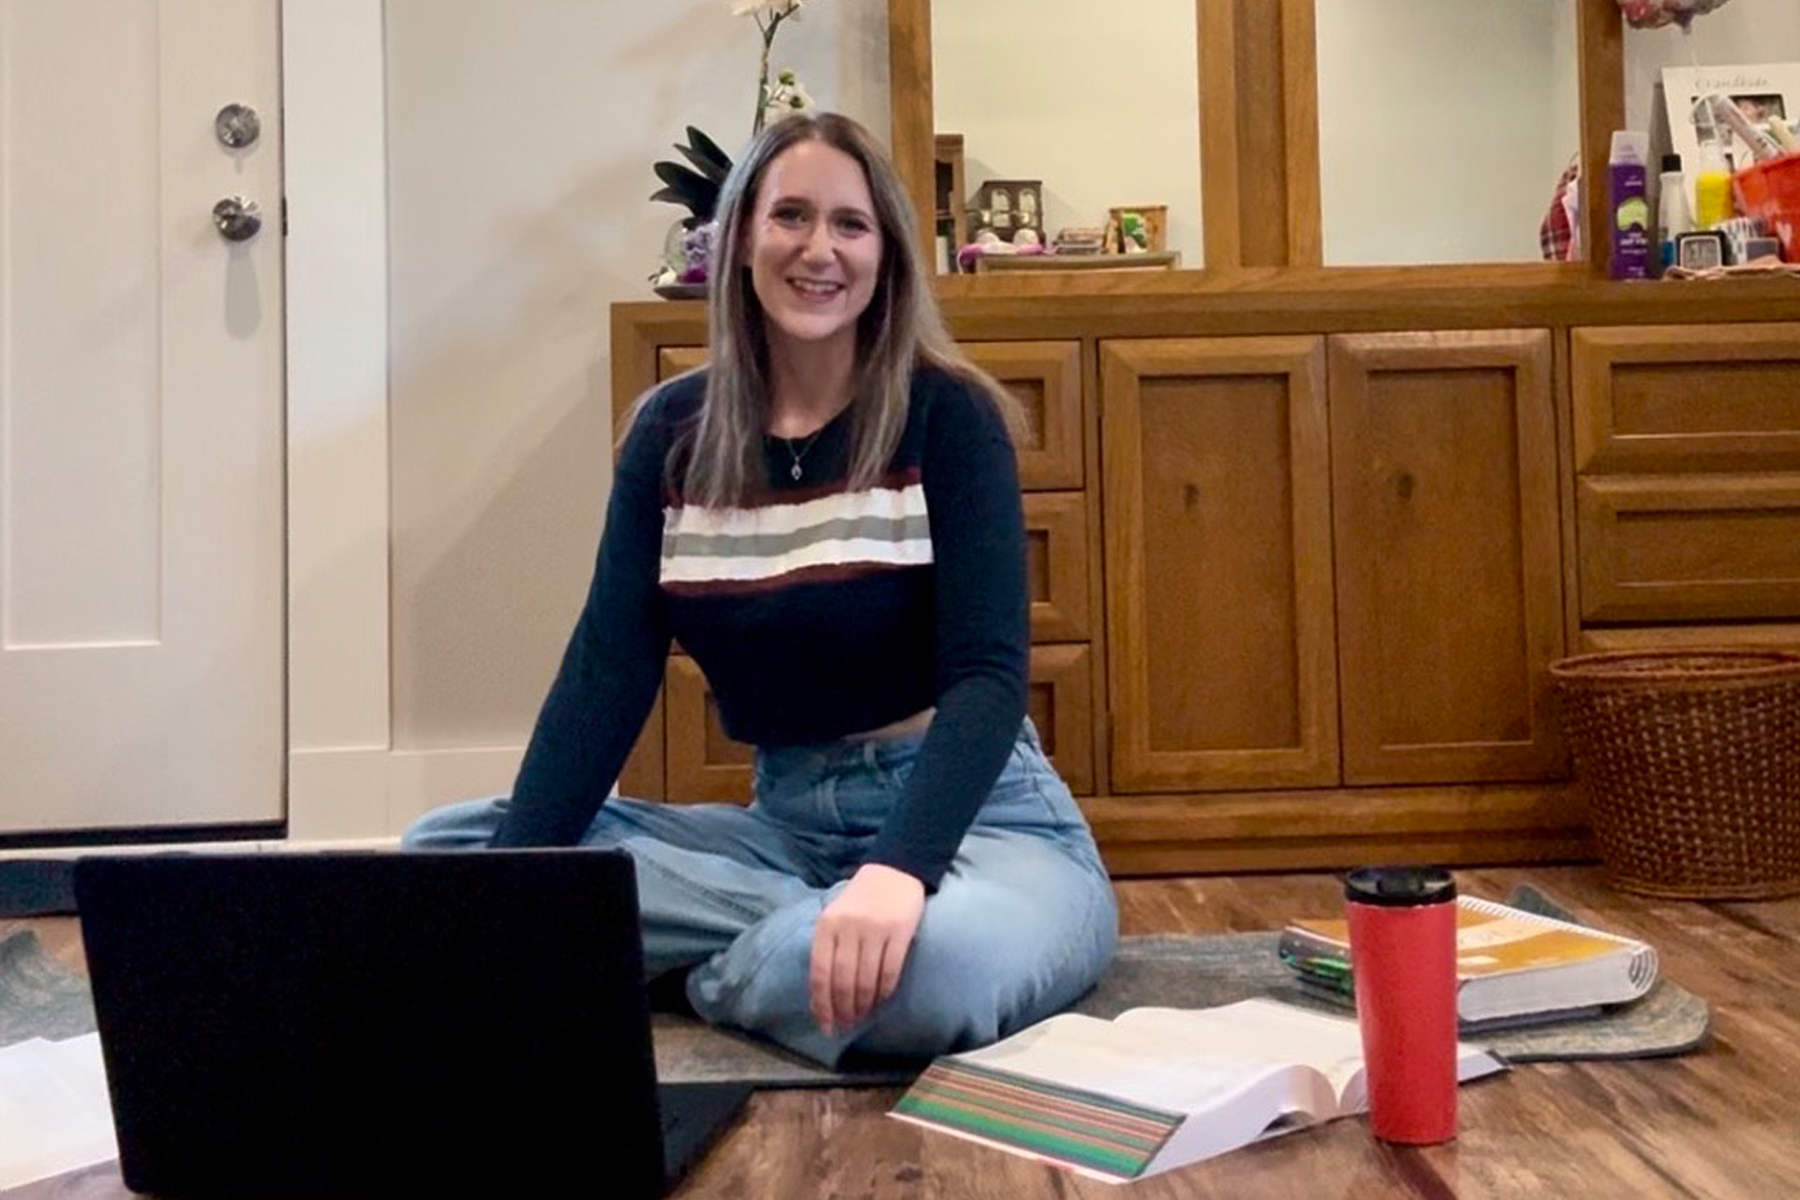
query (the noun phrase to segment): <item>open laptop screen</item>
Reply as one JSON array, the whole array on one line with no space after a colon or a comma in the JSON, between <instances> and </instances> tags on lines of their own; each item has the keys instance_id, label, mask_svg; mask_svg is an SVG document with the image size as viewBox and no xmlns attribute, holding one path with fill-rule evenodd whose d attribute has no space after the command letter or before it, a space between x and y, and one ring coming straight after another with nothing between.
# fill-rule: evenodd
<instances>
[{"instance_id":1,"label":"open laptop screen","mask_svg":"<svg viewBox=\"0 0 1800 1200\"><path fill-rule=\"evenodd\" d=\"M77 864L75 882L127 1186L171 1196L530 1195L548 1186L630 1197L658 1195L663 1188L663 1162L631 860L609 851L492 851L479 853L180 854L90 858Z\"/></svg>"}]
</instances>

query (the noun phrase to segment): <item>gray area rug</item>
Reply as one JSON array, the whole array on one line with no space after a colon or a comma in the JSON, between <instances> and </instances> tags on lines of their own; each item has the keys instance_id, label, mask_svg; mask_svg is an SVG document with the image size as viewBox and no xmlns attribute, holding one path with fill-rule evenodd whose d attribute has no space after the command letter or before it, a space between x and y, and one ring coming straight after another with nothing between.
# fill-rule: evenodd
<instances>
[{"instance_id":1,"label":"gray area rug","mask_svg":"<svg viewBox=\"0 0 1800 1200\"><path fill-rule=\"evenodd\" d=\"M1076 1011L1108 1019L1133 1006L1208 1007L1264 996L1343 1016L1348 1011L1299 988L1276 956L1277 933L1254 933L1216 936L1155 935L1123 938L1112 966L1094 990L1072 1007ZM1513 1063L1641 1058L1684 1054L1705 1044L1711 1017L1706 1001L1664 979L1642 1000L1614 1007L1596 1017L1486 1033L1472 1039ZM664 1080L747 1080L761 1087L882 1086L911 1082L918 1068L881 1066L832 1072L752 1038L712 1028L692 1018L658 1014L655 1023L659 1069Z\"/></svg>"},{"instance_id":2,"label":"gray area rug","mask_svg":"<svg viewBox=\"0 0 1800 1200\"><path fill-rule=\"evenodd\" d=\"M1277 933L1206 936L1156 935L1123 938L1113 965L1094 990L1074 1006L1075 1011L1108 1018L1135 1006L1208 1007L1263 995L1327 1011L1344 1012L1302 990L1276 956ZM1654 1057L1684 1054L1704 1044L1711 1024L1706 1002L1665 978L1643 999L1586 1019L1487 1033L1475 1039L1513 1063ZM712 1028L692 1018L658 1013L654 1025L659 1076L666 1082L740 1080L764 1087L886 1086L910 1082L918 1067L898 1064L832 1072L756 1039ZM85 981L51 958L29 930L0 941L0 1046L31 1037L63 1038L93 1029L93 1011ZM1523 888L1508 899L1516 906L1564 918L1569 914L1540 893Z\"/></svg>"},{"instance_id":3,"label":"gray area rug","mask_svg":"<svg viewBox=\"0 0 1800 1200\"><path fill-rule=\"evenodd\" d=\"M0 940L0 1047L36 1037L57 1040L84 1034L94 1029L94 1013L86 980L68 969L45 952L34 932L25 929Z\"/></svg>"}]
</instances>

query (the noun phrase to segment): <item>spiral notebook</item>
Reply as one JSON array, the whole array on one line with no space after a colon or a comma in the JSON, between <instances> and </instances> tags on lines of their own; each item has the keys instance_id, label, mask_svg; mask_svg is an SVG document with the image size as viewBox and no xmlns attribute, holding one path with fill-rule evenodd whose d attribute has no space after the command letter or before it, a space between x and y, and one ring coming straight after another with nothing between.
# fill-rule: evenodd
<instances>
[{"instance_id":1,"label":"spiral notebook","mask_svg":"<svg viewBox=\"0 0 1800 1200\"><path fill-rule=\"evenodd\" d=\"M1456 927L1459 1018L1465 1026L1516 1022L1533 1017L1568 1016L1642 998L1656 982L1659 966L1655 949L1642 941L1536 914L1485 899L1463 896L1456 899ZM1346 919L1296 919L1283 932L1278 953L1298 978L1318 991L1352 996L1352 963Z\"/></svg>"}]
</instances>

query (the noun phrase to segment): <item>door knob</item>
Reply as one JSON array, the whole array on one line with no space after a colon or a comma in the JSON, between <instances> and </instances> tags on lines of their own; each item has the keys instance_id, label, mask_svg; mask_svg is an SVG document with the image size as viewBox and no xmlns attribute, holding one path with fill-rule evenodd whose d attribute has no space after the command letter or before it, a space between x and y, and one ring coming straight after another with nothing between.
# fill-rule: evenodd
<instances>
[{"instance_id":1,"label":"door knob","mask_svg":"<svg viewBox=\"0 0 1800 1200\"><path fill-rule=\"evenodd\" d=\"M229 196L216 203L212 211L213 222L224 239L233 242L244 242L255 236L262 226L262 218L259 206L253 201L240 196Z\"/></svg>"}]
</instances>

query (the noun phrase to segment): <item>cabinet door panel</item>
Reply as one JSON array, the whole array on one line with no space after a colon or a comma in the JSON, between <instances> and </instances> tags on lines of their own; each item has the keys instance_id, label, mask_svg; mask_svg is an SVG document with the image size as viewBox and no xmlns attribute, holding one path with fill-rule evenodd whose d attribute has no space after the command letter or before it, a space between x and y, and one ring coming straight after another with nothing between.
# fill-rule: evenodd
<instances>
[{"instance_id":1,"label":"cabinet door panel","mask_svg":"<svg viewBox=\"0 0 1800 1200\"><path fill-rule=\"evenodd\" d=\"M1550 335L1545 331L1355 335L1331 338L1331 408L1341 704L1345 783L1467 782L1555 777L1565 770L1549 706L1547 665L1562 652L1561 575Z\"/></svg>"},{"instance_id":2,"label":"cabinet door panel","mask_svg":"<svg viewBox=\"0 0 1800 1200\"><path fill-rule=\"evenodd\" d=\"M1323 340L1317 337L1116 341L1102 344L1102 418L1112 786L1114 791L1212 790L1331 785L1338 777Z\"/></svg>"},{"instance_id":3,"label":"cabinet door panel","mask_svg":"<svg viewBox=\"0 0 1800 1200\"><path fill-rule=\"evenodd\" d=\"M665 707L664 692L659 692L642 732L631 750L623 767L618 782L619 793L623 796L640 799L662 799L667 793L664 758L665 746Z\"/></svg>"},{"instance_id":4,"label":"cabinet door panel","mask_svg":"<svg viewBox=\"0 0 1800 1200\"><path fill-rule=\"evenodd\" d=\"M667 799L680 802L709 801L748 803L751 796L753 748L731 739L723 728L715 701L700 668L691 658L672 654L665 673Z\"/></svg>"}]
</instances>

